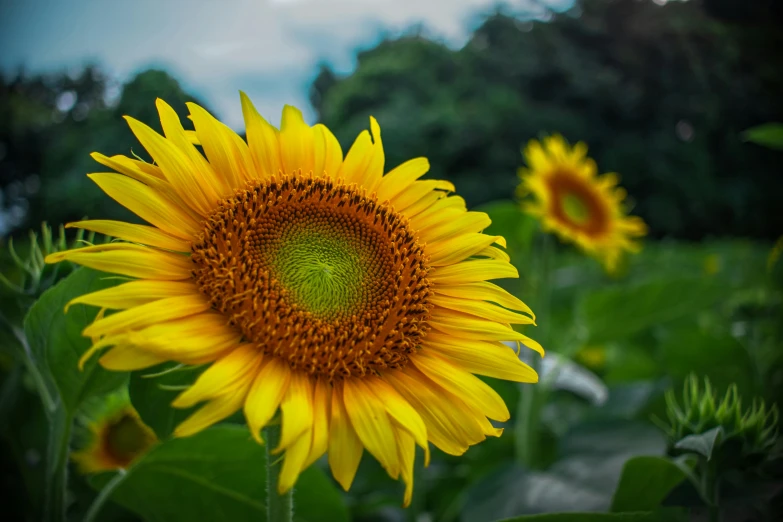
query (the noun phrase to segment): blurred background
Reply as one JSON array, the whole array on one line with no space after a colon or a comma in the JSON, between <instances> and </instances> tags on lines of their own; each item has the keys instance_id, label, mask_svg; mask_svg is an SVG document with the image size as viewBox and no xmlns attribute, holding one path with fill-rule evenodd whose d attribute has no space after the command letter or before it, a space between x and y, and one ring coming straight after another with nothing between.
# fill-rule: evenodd
<instances>
[{"instance_id":1,"label":"blurred background","mask_svg":"<svg viewBox=\"0 0 783 522\"><path fill-rule=\"evenodd\" d=\"M458 459L435 451L432 466L423 471L411 511L400 510L401 489L370 458L364 458L353 490L341 500L352 520L478 522L529 513L609 510L625 464L633 457L667 453L667 437L650 419L666 418L665 389L679 388L689 373L710 378L719 395L735 383L747 406L755 396L777 402L783 389L783 269L771 249L783 232L783 152L744 140L746 129L783 119L783 3L776 0L373 0L238 0L230 1L0 0L0 245L11 237L24 246L28 229L84 218L135 220L84 176L105 170L88 157L91 152L145 155L120 116L130 115L160 129L154 102L160 96L186 118L185 101L196 101L243 135L238 90L245 91L268 120L276 125L284 103L300 107L309 123L322 122L332 129L345 151L373 114L382 126L388 168L418 155L430 158L430 177L451 180L470 206L491 214L492 232L504 234L522 278L503 285L535 308L541 327L525 332L545 345L550 363L560 367L536 396L511 383L490 381L509 404L513 417L503 438L486 441ZM618 275L610 279L597 264L559 243L542 271L540 251L554 242L534 234L537 224L519 211L514 195L523 144L553 132L588 144L601 172L619 172L633 214L642 217L650 227L643 253L628 260ZM0 412L4 440L2 488L29 500L16 513L35 521L37 470L43 453L42 422L32 395ZM772 504L782 507L783 476L739 474L725 500L736 520L752 520ZM673 505L704 506L698 491L682 478L658 500ZM118 492L111 513L118 520L154 519L153 512L131 514L139 506ZM76 510L95 496L89 485L74 479ZM3 369L13 368L12 358L0 352ZM10 264L5 248L0 263Z\"/></svg>"},{"instance_id":2,"label":"blurred background","mask_svg":"<svg viewBox=\"0 0 783 522\"><path fill-rule=\"evenodd\" d=\"M420 154L431 158L431 176L452 180L471 206L513 195L521 144L543 132L561 132L571 141L586 140L602 171L618 171L635 204L633 211L649 223L654 236L694 240L710 236L741 236L772 240L783 231L783 213L776 207L783 190L779 154L742 141L740 132L754 125L783 119L782 8L776 0L517 0L498 5L489 0L255 0L227 2L52 0L1 1L0 19L0 236L46 220L57 223L84 217L116 217L119 208L83 177L86 173L101 170L87 155L94 150L107 154L127 153L134 141L119 116L130 115L151 124L156 120L154 98L162 97L185 115L184 101L197 100L238 131L243 131L238 89L246 91L266 118L275 123L285 102L302 108L311 124L320 121L331 127L346 148L371 113L382 123L390 166Z\"/></svg>"}]
</instances>

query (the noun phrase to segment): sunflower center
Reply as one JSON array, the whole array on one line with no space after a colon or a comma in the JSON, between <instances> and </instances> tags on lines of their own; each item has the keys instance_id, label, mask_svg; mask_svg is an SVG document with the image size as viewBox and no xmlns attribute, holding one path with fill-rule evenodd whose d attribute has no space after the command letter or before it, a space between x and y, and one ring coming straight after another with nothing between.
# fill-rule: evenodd
<instances>
[{"instance_id":1,"label":"sunflower center","mask_svg":"<svg viewBox=\"0 0 783 522\"><path fill-rule=\"evenodd\" d=\"M152 442L149 432L136 417L130 414L124 414L110 423L104 428L103 439L104 451L120 466L127 467L136 457L147 449Z\"/></svg>"},{"instance_id":2,"label":"sunflower center","mask_svg":"<svg viewBox=\"0 0 783 522\"><path fill-rule=\"evenodd\" d=\"M579 224L585 224L590 218L589 208L587 206L578 195L571 193L565 193L562 197L561 204L564 212L571 220Z\"/></svg>"},{"instance_id":3,"label":"sunflower center","mask_svg":"<svg viewBox=\"0 0 783 522\"><path fill-rule=\"evenodd\" d=\"M608 213L601 195L596 187L592 186L578 174L564 169L553 173L547 180L548 187L552 195L552 213L562 224L591 236L599 236L605 233L610 223Z\"/></svg>"},{"instance_id":4,"label":"sunflower center","mask_svg":"<svg viewBox=\"0 0 783 522\"><path fill-rule=\"evenodd\" d=\"M208 218L203 235L193 244L194 278L215 309L225 314L229 323L241 331L246 342L254 343L263 353L285 359L292 368L334 379L405 366L428 329L430 284L426 276L428 269L424 252L402 217L352 187L337 185L332 180L284 177L251 184L226 201Z\"/></svg>"}]
</instances>

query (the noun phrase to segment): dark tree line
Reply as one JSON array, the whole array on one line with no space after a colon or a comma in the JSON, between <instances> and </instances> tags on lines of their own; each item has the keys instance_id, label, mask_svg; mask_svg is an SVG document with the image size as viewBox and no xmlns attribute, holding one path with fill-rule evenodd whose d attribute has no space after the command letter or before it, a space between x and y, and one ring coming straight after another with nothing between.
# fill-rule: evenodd
<instances>
[{"instance_id":1,"label":"dark tree line","mask_svg":"<svg viewBox=\"0 0 783 522\"><path fill-rule=\"evenodd\" d=\"M704 3L671 1L663 7L648 0L585 0L573 11L556 15L548 22L525 22L499 11L487 16L464 47L456 51L415 34L386 42L359 54L357 71L341 79L325 66L312 85L312 101L322 121L347 143L372 113L381 122L390 163L419 154L431 158L433 176L451 178L471 205L513 196L521 144L544 133L560 132L573 141L586 140L602 171L618 171L639 212L652 226L653 234L697 239L706 235L744 235L775 238L783 231L783 214L777 207L783 188L780 154L741 141L742 130L764 122L783 119L783 69L779 3L712 0Z\"/></svg>"},{"instance_id":2,"label":"dark tree line","mask_svg":"<svg viewBox=\"0 0 783 522\"><path fill-rule=\"evenodd\" d=\"M455 50L415 32L359 53L357 70L343 78L324 65L311 85L311 100L320 120L334 130L346 149L372 113L381 123L390 167L418 154L430 157L433 176L452 179L471 205L513 196L522 144L545 133L560 132L572 141L586 140L602 171L619 171L637 212L649 222L654 234L694 239L710 235L743 235L773 239L783 232L781 154L743 141L740 134L749 127L769 121L783 121L782 2L729 0L671 1L662 7L651 0L584 0L569 12L554 15L547 22L523 20L500 9L486 16L463 48ZM116 85L97 67L88 67L77 73L0 76L0 237L46 220L56 223L90 217L130 217L83 178L86 173L104 170L89 157L89 152L144 154L120 118L125 113L156 126L155 97L166 99L185 118L185 101L193 100L166 71L143 71L125 85Z\"/></svg>"}]
</instances>

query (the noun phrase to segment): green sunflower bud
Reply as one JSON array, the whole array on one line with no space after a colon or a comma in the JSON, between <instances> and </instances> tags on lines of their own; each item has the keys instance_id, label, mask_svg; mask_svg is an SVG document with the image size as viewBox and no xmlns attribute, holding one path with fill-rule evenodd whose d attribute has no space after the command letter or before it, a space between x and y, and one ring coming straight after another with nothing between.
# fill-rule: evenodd
<instances>
[{"instance_id":1,"label":"green sunflower bud","mask_svg":"<svg viewBox=\"0 0 783 522\"><path fill-rule=\"evenodd\" d=\"M95 242L95 233L79 229L73 241L67 242L65 235L65 227L60 224L56 237L49 225L45 221L41 226L40 236L35 230L29 230L28 247L20 252L14 247L13 237L8 239L7 252L11 262L11 266L4 269L0 276L0 285L20 297L35 298L48 288L71 272L76 266L72 264L58 265L51 265L44 262L45 257L53 253L74 248L85 243L89 244ZM108 242L111 238L105 237L103 242Z\"/></svg>"},{"instance_id":2,"label":"green sunflower bud","mask_svg":"<svg viewBox=\"0 0 783 522\"><path fill-rule=\"evenodd\" d=\"M741 448L742 456L747 456L768 453L777 439L779 415L777 405L767 406L762 399L755 399L750 408L743 410L742 403L736 385L732 384L719 402L715 391L709 380L705 378L702 385L693 373L685 380L681 402L671 389L666 395L668 425L664 426L670 440L670 445L673 450L698 453L710 460L721 447L728 445Z\"/></svg>"}]
</instances>

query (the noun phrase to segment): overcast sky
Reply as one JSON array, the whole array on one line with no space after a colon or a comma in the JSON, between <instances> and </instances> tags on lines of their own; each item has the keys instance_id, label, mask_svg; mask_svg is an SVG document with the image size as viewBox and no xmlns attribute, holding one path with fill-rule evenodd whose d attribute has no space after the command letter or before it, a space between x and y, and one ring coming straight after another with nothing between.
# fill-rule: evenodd
<instances>
[{"instance_id":1,"label":"overcast sky","mask_svg":"<svg viewBox=\"0 0 783 522\"><path fill-rule=\"evenodd\" d=\"M307 97L307 89L320 61L326 61L342 72L351 71L357 50L370 47L385 34L398 34L416 24L422 23L429 33L455 47L461 46L482 15L498 3L490 0L0 0L0 71L13 71L22 64L29 71L50 71L77 67L87 61L96 62L122 82L143 68L154 66L163 67L181 81L185 89L205 99L225 122L236 129L243 125L237 90L246 90L262 114L277 122L284 103L300 106L310 121L314 118ZM536 3L562 10L571 5L574 0L506 0L508 10L524 13L535 12Z\"/></svg>"}]
</instances>

